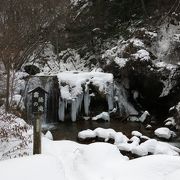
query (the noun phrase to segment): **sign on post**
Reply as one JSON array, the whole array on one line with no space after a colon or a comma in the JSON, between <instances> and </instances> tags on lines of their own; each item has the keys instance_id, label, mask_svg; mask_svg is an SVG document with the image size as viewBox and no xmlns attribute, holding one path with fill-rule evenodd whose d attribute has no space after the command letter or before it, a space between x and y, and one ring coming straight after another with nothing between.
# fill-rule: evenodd
<instances>
[{"instance_id":1,"label":"sign on post","mask_svg":"<svg viewBox=\"0 0 180 180\"><path fill-rule=\"evenodd\" d=\"M38 87L28 92L31 94L32 94L32 112L35 116L35 119L33 123L33 154L40 154L41 152L41 125L40 116L44 113L45 105L45 94L47 94L47 92L43 89L40 87Z\"/></svg>"}]
</instances>

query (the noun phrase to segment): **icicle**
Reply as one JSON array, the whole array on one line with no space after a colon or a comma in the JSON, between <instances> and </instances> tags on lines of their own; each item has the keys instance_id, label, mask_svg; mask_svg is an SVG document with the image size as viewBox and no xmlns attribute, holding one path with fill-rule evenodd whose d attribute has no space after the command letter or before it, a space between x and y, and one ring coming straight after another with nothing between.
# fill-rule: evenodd
<instances>
[{"instance_id":1,"label":"icicle","mask_svg":"<svg viewBox=\"0 0 180 180\"><path fill-rule=\"evenodd\" d=\"M108 105L108 109L109 111L113 110L114 106L114 84L112 83L106 88L108 88L107 91L108 91L107 94L106 99L107 97Z\"/></svg>"},{"instance_id":2,"label":"icicle","mask_svg":"<svg viewBox=\"0 0 180 180\"><path fill-rule=\"evenodd\" d=\"M84 95L84 107L85 115L88 116L89 115L89 111L90 101L89 88L87 84L86 87Z\"/></svg>"},{"instance_id":3,"label":"icicle","mask_svg":"<svg viewBox=\"0 0 180 180\"><path fill-rule=\"evenodd\" d=\"M78 113L82 112L81 111L82 104L83 98L83 94L80 94L78 97Z\"/></svg>"},{"instance_id":4,"label":"icicle","mask_svg":"<svg viewBox=\"0 0 180 180\"><path fill-rule=\"evenodd\" d=\"M64 121L65 111L65 104L64 100L60 98L59 101L59 109L58 113L59 115L59 119L60 121Z\"/></svg>"},{"instance_id":5,"label":"icicle","mask_svg":"<svg viewBox=\"0 0 180 180\"><path fill-rule=\"evenodd\" d=\"M76 104L76 99L73 99L71 102L71 119L74 123L76 121L77 109L79 107L76 106L77 102Z\"/></svg>"}]
</instances>

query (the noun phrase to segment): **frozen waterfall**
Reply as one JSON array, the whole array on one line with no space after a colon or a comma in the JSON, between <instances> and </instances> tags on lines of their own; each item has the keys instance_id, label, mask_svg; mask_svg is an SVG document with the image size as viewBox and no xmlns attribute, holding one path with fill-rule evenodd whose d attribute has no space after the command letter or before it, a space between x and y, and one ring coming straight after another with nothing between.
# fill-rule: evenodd
<instances>
[{"instance_id":1,"label":"frozen waterfall","mask_svg":"<svg viewBox=\"0 0 180 180\"><path fill-rule=\"evenodd\" d=\"M83 104L83 108L85 116L89 116L90 114L91 96L90 94L91 86L93 86L97 88L99 93L105 95L107 101L108 107L107 111L111 111L114 107L114 92L113 75L109 73L93 72L73 72L69 71L71 72L64 72L60 73L57 75L59 82L60 95L59 100L59 119L60 121L64 121L66 112L69 111L69 112L71 116L71 120L74 122L76 121L77 117L82 110L81 108Z\"/></svg>"}]
</instances>

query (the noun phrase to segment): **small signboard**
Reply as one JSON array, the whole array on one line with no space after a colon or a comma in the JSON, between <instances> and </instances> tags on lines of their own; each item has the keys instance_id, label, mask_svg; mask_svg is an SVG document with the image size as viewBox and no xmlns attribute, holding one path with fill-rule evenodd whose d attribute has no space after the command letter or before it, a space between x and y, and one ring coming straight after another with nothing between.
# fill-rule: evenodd
<instances>
[{"instance_id":1,"label":"small signboard","mask_svg":"<svg viewBox=\"0 0 180 180\"><path fill-rule=\"evenodd\" d=\"M45 103L45 95L47 92L43 89L40 87L38 87L29 92L30 93L32 93L32 113L44 113Z\"/></svg>"}]
</instances>

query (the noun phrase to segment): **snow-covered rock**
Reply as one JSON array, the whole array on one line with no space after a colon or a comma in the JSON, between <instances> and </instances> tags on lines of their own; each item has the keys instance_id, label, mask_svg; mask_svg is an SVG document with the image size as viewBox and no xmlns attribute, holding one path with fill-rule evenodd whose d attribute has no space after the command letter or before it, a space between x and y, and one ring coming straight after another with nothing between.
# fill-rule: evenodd
<instances>
[{"instance_id":1,"label":"snow-covered rock","mask_svg":"<svg viewBox=\"0 0 180 180\"><path fill-rule=\"evenodd\" d=\"M78 138L84 139L91 138L95 138L96 136L96 132L92 130L88 129L86 130L84 130L78 133Z\"/></svg>"},{"instance_id":2,"label":"snow-covered rock","mask_svg":"<svg viewBox=\"0 0 180 180\"><path fill-rule=\"evenodd\" d=\"M140 122L144 122L147 118L149 115L150 117L150 115L148 111L144 111L144 113L140 116L139 120Z\"/></svg>"},{"instance_id":3,"label":"snow-covered rock","mask_svg":"<svg viewBox=\"0 0 180 180\"><path fill-rule=\"evenodd\" d=\"M47 131L45 135L45 137L51 140L53 140L53 136L51 132L49 131Z\"/></svg>"},{"instance_id":4,"label":"snow-covered rock","mask_svg":"<svg viewBox=\"0 0 180 180\"><path fill-rule=\"evenodd\" d=\"M165 124L163 125L167 126L171 126L175 127L176 125L176 123L174 117L171 117L167 118L164 122Z\"/></svg>"},{"instance_id":5,"label":"snow-covered rock","mask_svg":"<svg viewBox=\"0 0 180 180\"><path fill-rule=\"evenodd\" d=\"M102 119L106 121L110 121L110 117L108 112L103 112L98 115L92 118L92 120L97 121L95 120Z\"/></svg>"},{"instance_id":6,"label":"snow-covered rock","mask_svg":"<svg viewBox=\"0 0 180 180\"><path fill-rule=\"evenodd\" d=\"M143 134L138 131L132 131L131 134L133 136L141 137L142 135Z\"/></svg>"},{"instance_id":7,"label":"snow-covered rock","mask_svg":"<svg viewBox=\"0 0 180 180\"><path fill-rule=\"evenodd\" d=\"M176 134L168 128L166 127L162 127L160 128L159 128L154 131L155 135L161 138L168 139L169 139Z\"/></svg>"},{"instance_id":8,"label":"snow-covered rock","mask_svg":"<svg viewBox=\"0 0 180 180\"><path fill-rule=\"evenodd\" d=\"M95 132L97 137L102 138L106 141L107 141L111 138L114 139L116 133L113 129L109 128L110 129L98 128L97 128L93 131Z\"/></svg>"}]
</instances>

